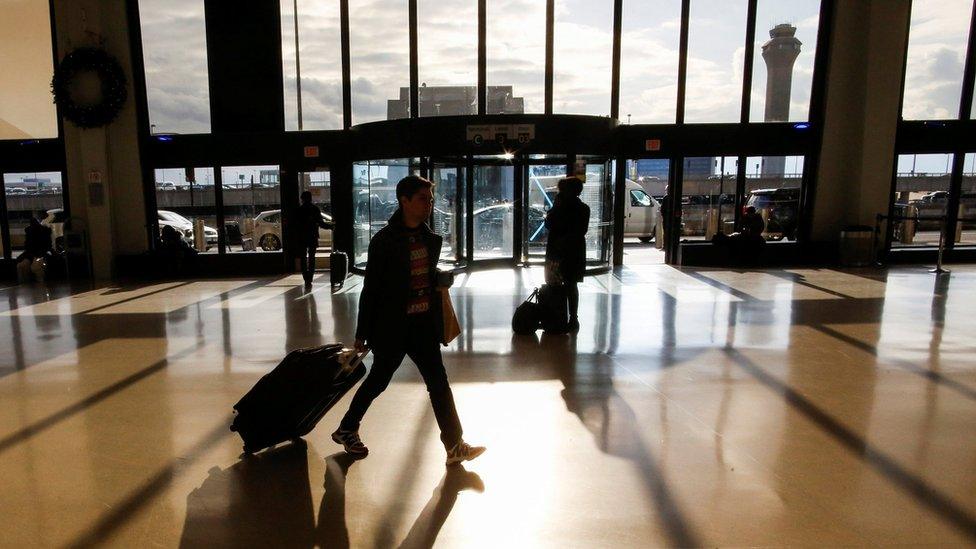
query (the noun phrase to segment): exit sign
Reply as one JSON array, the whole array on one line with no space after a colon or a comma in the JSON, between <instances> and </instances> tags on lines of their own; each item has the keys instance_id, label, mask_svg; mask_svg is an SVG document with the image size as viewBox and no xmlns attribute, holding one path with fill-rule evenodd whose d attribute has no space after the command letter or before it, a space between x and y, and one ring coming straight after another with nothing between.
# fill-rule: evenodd
<instances>
[{"instance_id":1,"label":"exit sign","mask_svg":"<svg viewBox=\"0 0 976 549\"><path fill-rule=\"evenodd\" d=\"M661 139L646 139L645 142L645 151L660 151L661 147Z\"/></svg>"},{"instance_id":2,"label":"exit sign","mask_svg":"<svg viewBox=\"0 0 976 549\"><path fill-rule=\"evenodd\" d=\"M319 157L319 146L305 146L304 149L304 158L315 158Z\"/></svg>"}]
</instances>

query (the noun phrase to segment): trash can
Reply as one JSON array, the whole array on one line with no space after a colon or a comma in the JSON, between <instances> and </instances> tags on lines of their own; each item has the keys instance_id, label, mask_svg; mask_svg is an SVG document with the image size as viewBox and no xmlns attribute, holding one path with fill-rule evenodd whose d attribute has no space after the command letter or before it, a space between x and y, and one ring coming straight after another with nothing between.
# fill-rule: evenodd
<instances>
[{"instance_id":1,"label":"trash can","mask_svg":"<svg viewBox=\"0 0 976 549\"><path fill-rule=\"evenodd\" d=\"M847 227L840 232L840 265L852 267L867 266L874 261L874 235L873 228L863 225L853 225Z\"/></svg>"}]
</instances>

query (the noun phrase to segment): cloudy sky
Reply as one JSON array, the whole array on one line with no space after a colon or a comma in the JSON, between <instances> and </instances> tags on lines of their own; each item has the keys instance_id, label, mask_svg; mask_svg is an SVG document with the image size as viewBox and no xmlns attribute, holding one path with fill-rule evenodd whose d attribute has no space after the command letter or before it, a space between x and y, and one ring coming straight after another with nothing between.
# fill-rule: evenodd
<instances>
[{"instance_id":1,"label":"cloudy sky","mask_svg":"<svg viewBox=\"0 0 976 549\"><path fill-rule=\"evenodd\" d=\"M209 131L203 0L140 0L152 121L158 131L188 133ZM624 1L620 118L637 123L670 123L675 117L680 0ZM692 0L686 121L691 122L731 122L739 120L747 0ZM949 117L958 102L971 0L914 0L904 116L908 118ZM612 0L556 0L554 101L556 112L599 115L609 115L612 14ZM388 99L398 98L400 88L409 85L407 0L350 0L353 124L385 119ZM488 84L515 86L515 95L525 97L526 112L542 112L544 88L544 2L540 0L488 0ZM298 0L304 129L334 129L341 126L341 70L338 2L334 0ZM432 86L477 84L477 0L418 0L420 81ZM790 22L803 46L794 68L790 120L805 120L808 113L820 0L760 0L758 5L751 120L763 119L766 68L760 50L774 24ZM286 128L297 129L293 2L282 1L282 15Z\"/></svg>"}]
</instances>

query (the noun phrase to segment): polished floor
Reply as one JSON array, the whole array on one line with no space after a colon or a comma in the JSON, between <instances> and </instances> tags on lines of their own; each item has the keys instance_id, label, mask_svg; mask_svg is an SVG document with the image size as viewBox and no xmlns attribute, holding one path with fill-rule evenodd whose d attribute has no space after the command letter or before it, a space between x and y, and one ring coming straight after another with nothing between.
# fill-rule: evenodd
<instances>
[{"instance_id":1,"label":"polished floor","mask_svg":"<svg viewBox=\"0 0 976 549\"><path fill-rule=\"evenodd\" d=\"M877 270L790 269L746 272L647 265L589 278L581 288L581 330L578 336L511 337L510 314L541 277L537 270L482 272L459 278L451 293L464 331L444 353L468 441L488 445L488 452L464 468L445 468L436 427L420 376L408 361L367 415L361 432L372 453L362 461L350 461L328 437L350 397L327 415L303 444L291 444L242 460L240 440L228 428L232 405L291 348L352 339L359 279L334 294L321 282L306 294L298 277L183 281L91 289L27 286L0 289L0 547L439 547L868 546L976 546L976 267L958 266L939 278L920 267Z\"/></svg>"}]
</instances>

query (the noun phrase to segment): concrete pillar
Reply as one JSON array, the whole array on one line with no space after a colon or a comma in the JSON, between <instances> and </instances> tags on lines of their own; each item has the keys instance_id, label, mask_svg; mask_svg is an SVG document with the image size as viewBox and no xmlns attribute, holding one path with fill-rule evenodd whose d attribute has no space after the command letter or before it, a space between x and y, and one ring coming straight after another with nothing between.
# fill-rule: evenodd
<instances>
[{"instance_id":1,"label":"concrete pillar","mask_svg":"<svg viewBox=\"0 0 976 549\"><path fill-rule=\"evenodd\" d=\"M840 229L849 224L864 224L873 226L876 213L887 213L893 166L893 153L899 114L898 109L910 10L909 0L864 0L856 2L837 2L827 70L826 108L823 145L819 166L812 232L813 241L829 242L838 240Z\"/></svg>"},{"instance_id":2,"label":"concrete pillar","mask_svg":"<svg viewBox=\"0 0 976 549\"><path fill-rule=\"evenodd\" d=\"M113 273L113 258L120 253L138 253L146 250L144 204L137 133L135 103L125 2L104 2L97 0L54 0L55 28L58 46L58 59L78 47L100 46L119 61L126 75L129 94L124 107L115 121L102 128L82 129L67 121L64 126L67 180L70 196L71 215L83 219L89 233L92 250L93 270L96 279L109 279Z\"/></svg>"}]
</instances>

